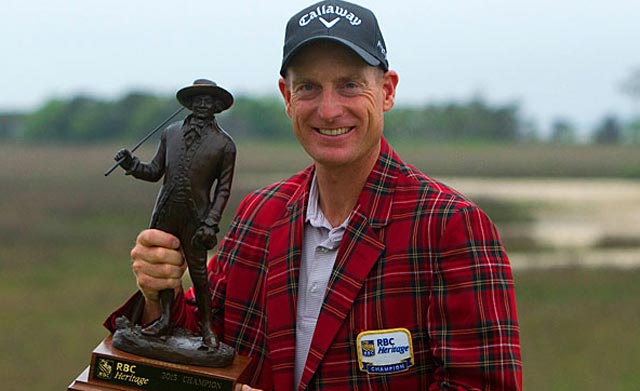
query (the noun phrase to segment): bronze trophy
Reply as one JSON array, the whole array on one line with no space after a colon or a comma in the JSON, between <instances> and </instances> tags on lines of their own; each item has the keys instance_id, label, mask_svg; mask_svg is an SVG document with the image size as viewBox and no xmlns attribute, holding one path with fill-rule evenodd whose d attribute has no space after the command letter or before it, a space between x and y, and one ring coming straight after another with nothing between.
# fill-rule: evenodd
<instances>
[{"instance_id":1,"label":"bronze trophy","mask_svg":"<svg viewBox=\"0 0 640 391\"><path fill-rule=\"evenodd\" d=\"M116 332L107 338L94 350L90 367L70 386L69 390L173 390L199 390L203 389L230 390L237 381L242 382L251 359L236 355L233 348L220 342L211 327L212 321L211 299L207 274L207 251L216 246L220 219L229 197L235 165L236 147L230 136L218 125L215 115L231 107L234 99L230 93L210 80L198 79L190 86L184 87L177 92L177 99L183 107L152 131L130 150L122 149L115 155L116 164L104 174L109 174L118 166L137 179L154 182L164 178L152 215L150 227L173 234L180 240L194 290L198 310L202 317L200 334L171 326L170 313L174 292L169 290L159 292L163 315L156 321L145 328L135 324L136 319L118 318ZM192 112L182 121L173 122L163 130L156 154L150 162L144 163L132 154L149 137L163 127L185 107Z\"/></svg>"}]
</instances>

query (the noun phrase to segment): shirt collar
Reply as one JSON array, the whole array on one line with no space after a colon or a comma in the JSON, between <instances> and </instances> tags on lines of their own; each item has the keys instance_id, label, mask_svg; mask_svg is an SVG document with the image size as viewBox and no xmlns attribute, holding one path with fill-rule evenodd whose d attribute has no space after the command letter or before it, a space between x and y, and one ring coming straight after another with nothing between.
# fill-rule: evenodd
<instances>
[{"instance_id":1,"label":"shirt collar","mask_svg":"<svg viewBox=\"0 0 640 391\"><path fill-rule=\"evenodd\" d=\"M342 231L346 228L351 216L347 217L343 223L338 227L333 228L324 215L319 206L319 191L318 189L316 173L314 172L312 179L307 206L306 222L310 224L312 227L319 228L325 228L331 231L339 230Z\"/></svg>"}]
</instances>

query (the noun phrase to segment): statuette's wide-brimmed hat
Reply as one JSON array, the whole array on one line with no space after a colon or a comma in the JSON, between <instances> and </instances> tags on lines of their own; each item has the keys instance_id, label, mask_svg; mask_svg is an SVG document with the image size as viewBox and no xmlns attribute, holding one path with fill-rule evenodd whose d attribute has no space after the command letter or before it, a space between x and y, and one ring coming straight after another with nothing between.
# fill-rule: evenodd
<instances>
[{"instance_id":1,"label":"statuette's wide-brimmed hat","mask_svg":"<svg viewBox=\"0 0 640 391\"><path fill-rule=\"evenodd\" d=\"M198 79L194 81L193 85L185 87L179 90L176 95L179 102L188 109L191 109L192 97L199 95L209 95L223 103L222 112L232 106L234 100L232 95L226 90L218 85L214 82L206 79Z\"/></svg>"}]
</instances>

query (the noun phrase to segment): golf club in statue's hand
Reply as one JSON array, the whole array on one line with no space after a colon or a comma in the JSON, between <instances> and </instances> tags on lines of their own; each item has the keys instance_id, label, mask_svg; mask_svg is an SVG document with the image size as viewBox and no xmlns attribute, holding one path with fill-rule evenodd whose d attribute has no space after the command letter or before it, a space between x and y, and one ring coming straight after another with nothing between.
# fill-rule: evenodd
<instances>
[{"instance_id":1,"label":"golf club in statue's hand","mask_svg":"<svg viewBox=\"0 0 640 391\"><path fill-rule=\"evenodd\" d=\"M123 169L127 171L131 170L135 164L135 159L132 154L128 149L120 149L116 154L114 158Z\"/></svg>"},{"instance_id":2,"label":"golf club in statue's hand","mask_svg":"<svg viewBox=\"0 0 640 391\"><path fill-rule=\"evenodd\" d=\"M131 149L130 154L134 152L151 137L158 131L164 127L170 121L181 112L185 109L185 107L181 107L177 110L161 123L158 125L144 137ZM110 174L120 165L121 161L124 157L120 158L115 158L116 162L104 173L104 176L108 176Z\"/></svg>"}]
</instances>

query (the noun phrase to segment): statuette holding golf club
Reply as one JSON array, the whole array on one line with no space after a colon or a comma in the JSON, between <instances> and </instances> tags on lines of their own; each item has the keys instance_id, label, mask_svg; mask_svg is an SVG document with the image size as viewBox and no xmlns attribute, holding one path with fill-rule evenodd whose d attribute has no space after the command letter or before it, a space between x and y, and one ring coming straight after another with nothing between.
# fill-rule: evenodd
<instances>
[{"instance_id":1,"label":"statuette holding golf club","mask_svg":"<svg viewBox=\"0 0 640 391\"><path fill-rule=\"evenodd\" d=\"M120 149L114 158L127 174L141 180L153 182L163 180L152 215L150 227L170 233L179 239L192 283L201 320L199 341L184 348L184 331L177 332L173 329L170 317L174 294L173 290L160 291L161 317L147 327L135 326L126 320L120 320L119 330L114 334L114 346L126 351L151 357L177 362L183 354L190 363L194 363L194 354L204 355L204 362L199 365L218 366L220 358L224 362L233 359L233 349L220 343L212 328L211 296L207 274L207 251L216 246L221 216L230 195L235 163L236 147L232 139L218 124L215 115L231 107L234 99L229 92L210 80L198 79L191 85L177 91L177 99L183 107L192 112L185 119L168 125L162 132L156 155L148 162L143 162L132 153L154 133L160 129L183 109L177 111L142 140L132 150ZM178 347L168 346L173 338L180 338ZM215 356L215 365L210 364L211 356Z\"/></svg>"}]
</instances>

